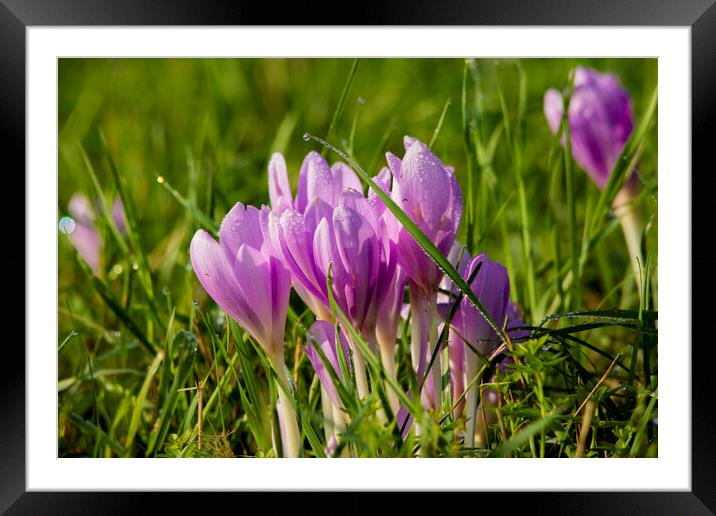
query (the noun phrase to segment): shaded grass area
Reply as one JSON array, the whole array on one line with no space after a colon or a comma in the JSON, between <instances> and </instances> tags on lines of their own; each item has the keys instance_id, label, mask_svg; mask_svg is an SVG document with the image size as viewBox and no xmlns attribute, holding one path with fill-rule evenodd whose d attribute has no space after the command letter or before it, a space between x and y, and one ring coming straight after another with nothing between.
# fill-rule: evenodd
<instances>
[{"instance_id":1,"label":"shaded grass area","mask_svg":"<svg viewBox=\"0 0 716 516\"><path fill-rule=\"evenodd\" d=\"M365 403L350 402L351 422L338 453L363 456L412 456L418 446L424 456L653 456L657 454L657 290L656 119L645 126L638 170L642 194L636 199L647 227L642 242L648 295L636 293L625 244L613 214L601 207L599 190L563 152L544 119L541 99L547 87L567 88L569 70L578 64L616 73L632 95L637 125L649 108L656 82L656 60L405 60L383 59L351 60L62 59L59 65L59 212L64 216L70 196L77 190L108 203L119 195L125 202L129 227L126 237L114 232L107 216L96 221L105 242L99 278L89 273L64 235L59 235L59 379L59 456L271 456L274 384L266 379L275 374L256 345L206 297L189 265L188 244L197 228L212 230L236 201L257 205L268 202L266 165L272 151L285 153L293 186L304 154L322 146L302 138L303 133L319 135L349 153L370 176L384 166L384 151L401 152L404 133L426 140L446 164L455 166L466 206L459 237L474 252L486 252L509 269L513 300L519 303L534 337L509 351L519 365L512 372L499 374L494 361L484 366L480 392L501 391L501 403L484 414L489 430L480 449L461 448L462 420L453 420L448 402L438 414L421 414L424 433L403 441L394 421L385 428L378 419L386 386L378 368L369 372L377 389ZM318 384L301 348L313 317L293 293L286 335L287 356L307 456L322 456L325 445ZM413 386L419 382L410 365L408 324L402 326L397 356L400 385Z\"/></svg>"}]
</instances>

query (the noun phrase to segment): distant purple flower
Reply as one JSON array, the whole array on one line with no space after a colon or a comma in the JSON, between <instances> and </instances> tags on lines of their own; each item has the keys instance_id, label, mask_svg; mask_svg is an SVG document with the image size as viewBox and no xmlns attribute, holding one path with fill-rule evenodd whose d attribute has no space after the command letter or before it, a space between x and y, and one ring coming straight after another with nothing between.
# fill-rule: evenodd
<instances>
[{"instance_id":1,"label":"distant purple flower","mask_svg":"<svg viewBox=\"0 0 716 516\"><path fill-rule=\"evenodd\" d=\"M583 67L577 67L574 76L574 91L570 101L568 115L573 158L591 177L600 189L604 188L615 164L634 126L631 100L627 91L621 87L615 75L602 73ZM552 132L557 134L564 111L562 95L556 89L549 89L544 96L544 112ZM634 179L631 179L631 188L635 187Z\"/></svg>"},{"instance_id":2,"label":"distant purple flower","mask_svg":"<svg viewBox=\"0 0 716 516\"><path fill-rule=\"evenodd\" d=\"M223 219L219 232L220 242L216 242L210 234L198 229L192 240L190 247L191 262L197 277L206 291L218 305L252 335L270 357L283 359L283 341L290 289L290 274L281 261L267 250L266 227L262 228L260 212L254 207L237 203Z\"/></svg>"},{"instance_id":3,"label":"distant purple flower","mask_svg":"<svg viewBox=\"0 0 716 516\"><path fill-rule=\"evenodd\" d=\"M87 264L95 275L100 274L100 257L103 241L95 225L96 216L95 211L87 197L80 193L76 193L71 197L67 210L75 225L67 232L71 242L77 251ZM126 229L123 206L120 197L113 202L112 213L112 218L120 234L126 234Z\"/></svg>"},{"instance_id":4,"label":"distant purple flower","mask_svg":"<svg viewBox=\"0 0 716 516\"><path fill-rule=\"evenodd\" d=\"M100 252L102 245L102 240L94 224L94 211L88 199L83 194L75 193L71 198L68 207L68 211L75 223L74 230L68 233L71 242L77 251L87 264L95 275L99 274L100 270Z\"/></svg>"}]
</instances>

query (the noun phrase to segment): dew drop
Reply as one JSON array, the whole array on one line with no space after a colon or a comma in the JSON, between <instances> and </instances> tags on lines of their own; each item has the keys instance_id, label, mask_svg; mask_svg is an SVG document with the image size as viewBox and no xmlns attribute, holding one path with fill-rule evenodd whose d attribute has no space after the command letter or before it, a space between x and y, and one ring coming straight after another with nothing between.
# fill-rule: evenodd
<instances>
[{"instance_id":1,"label":"dew drop","mask_svg":"<svg viewBox=\"0 0 716 516\"><path fill-rule=\"evenodd\" d=\"M114 275L118 275L122 273L123 272L123 268L121 264L115 264L112 268L112 272Z\"/></svg>"},{"instance_id":2,"label":"dew drop","mask_svg":"<svg viewBox=\"0 0 716 516\"><path fill-rule=\"evenodd\" d=\"M116 338L120 338L121 334L119 331L115 331L114 333L113 331L113 336Z\"/></svg>"},{"instance_id":3,"label":"dew drop","mask_svg":"<svg viewBox=\"0 0 716 516\"><path fill-rule=\"evenodd\" d=\"M363 97L358 97L358 100L359 104L364 105L365 105L366 101Z\"/></svg>"},{"instance_id":4,"label":"dew drop","mask_svg":"<svg viewBox=\"0 0 716 516\"><path fill-rule=\"evenodd\" d=\"M134 262L132 265L132 269L135 271L137 271L139 268L139 266L137 262Z\"/></svg>"},{"instance_id":5,"label":"dew drop","mask_svg":"<svg viewBox=\"0 0 716 516\"><path fill-rule=\"evenodd\" d=\"M159 184L163 184L164 182L165 181L163 176L159 176L157 177L157 181Z\"/></svg>"},{"instance_id":6,"label":"dew drop","mask_svg":"<svg viewBox=\"0 0 716 516\"><path fill-rule=\"evenodd\" d=\"M170 292L168 288L165 285L162 290L162 295L167 296L169 296Z\"/></svg>"},{"instance_id":7,"label":"dew drop","mask_svg":"<svg viewBox=\"0 0 716 516\"><path fill-rule=\"evenodd\" d=\"M303 138L304 141L309 141L310 139L310 135L308 133L304 133Z\"/></svg>"},{"instance_id":8,"label":"dew drop","mask_svg":"<svg viewBox=\"0 0 716 516\"><path fill-rule=\"evenodd\" d=\"M66 234L71 234L75 231L76 227L76 223L70 216L65 216L60 219L58 226L61 233Z\"/></svg>"},{"instance_id":9,"label":"dew drop","mask_svg":"<svg viewBox=\"0 0 716 516\"><path fill-rule=\"evenodd\" d=\"M198 299L193 299L192 303L195 307L199 306L199 302Z\"/></svg>"}]
</instances>

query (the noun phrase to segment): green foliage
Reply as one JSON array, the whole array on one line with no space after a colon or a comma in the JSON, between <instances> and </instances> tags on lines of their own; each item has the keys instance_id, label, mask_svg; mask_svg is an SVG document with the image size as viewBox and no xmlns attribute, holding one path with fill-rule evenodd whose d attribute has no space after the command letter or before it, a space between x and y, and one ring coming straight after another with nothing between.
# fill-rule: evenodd
<instances>
[{"instance_id":1,"label":"green foliage","mask_svg":"<svg viewBox=\"0 0 716 516\"><path fill-rule=\"evenodd\" d=\"M656 59L467 59L60 59L59 64L59 214L65 215L71 194L80 190L97 204L95 223L103 240L100 275L93 275L64 235L59 235L58 440L60 457L275 457L277 375L257 345L206 296L190 269L189 240L199 227L215 234L222 217L236 201L259 206L268 202L266 167L272 151L285 153L293 186L304 155L313 148L325 152L329 147L302 140L303 133L321 136L368 181L383 167L385 150L401 155L403 134L419 137L446 163L455 167L465 204L459 237L473 253L486 252L509 269L513 300L521 305L532 339L508 343L506 352L485 357L473 384L479 385L484 429L476 449L463 448L464 417L454 418L447 359L443 357L446 393L438 413L422 410L417 393L423 378L417 378L410 362L408 320L401 323L397 353L398 383L385 376L379 357L354 331L353 339L365 354L372 394L358 401L349 364L341 364L345 424L335 456L386 457L437 456L446 457L650 457L658 454L658 356ZM636 127L605 191L600 192L550 133L541 108L546 88L569 89L569 71L578 64L616 73L632 95ZM313 316L292 293L286 336L287 386L299 418L305 456L323 457L327 443L318 382L302 350ZM642 192L633 200L646 224L642 233L642 291L637 293L624 239L610 205L617 190L636 162ZM420 435L403 438L397 415L391 413L387 395L392 389L421 427ZM124 237L111 222L111 201L119 196L125 205L128 232ZM452 276L455 269L438 254L433 258ZM352 331L334 304L337 321Z\"/></svg>"}]
</instances>

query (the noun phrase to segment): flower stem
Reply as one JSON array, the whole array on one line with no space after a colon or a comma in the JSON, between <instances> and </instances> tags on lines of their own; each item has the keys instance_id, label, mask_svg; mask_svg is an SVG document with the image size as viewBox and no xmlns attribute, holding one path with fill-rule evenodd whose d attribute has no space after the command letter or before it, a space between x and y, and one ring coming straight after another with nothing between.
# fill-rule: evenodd
<instances>
[{"instance_id":1,"label":"flower stem","mask_svg":"<svg viewBox=\"0 0 716 516\"><path fill-rule=\"evenodd\" d=\"M641 257L641 231L642 227L641 218L637 207L633 205L631 195L626 187L622 187L616 195L613 202L613 208L615 213L619 219L622 229L627 247L639 298L642 296L642 285L641 268L643 265L643 261Z\"/></svg>"},{"instance_id":2,"label":"flower stem","mask_svg":"<svg viewBox=\"0 0 716 516\"><path fill-rule=\"evenodd\" d=\"M271 361L275 371L281 381L276 381L278 393L278 414L281 433L283 452L284 457L298 457L300 452L300 433L298 427L296 414L288 394L282 387L281 382L288 388L290 388L290 383L285 371L283 360L278 360L277 357L272 357Z\"/></svg>"},{"instance_id":3,"label":"flower stem","mask_svg":"<svg viewBox=\"0 0 716 516\"><path fill-rule=\"evenodd\" d=\"M477 391L479 387L476 383L470 387L465 398L466 417L465 446L468 448L473 448L475 443L475 436L477 413L476 415L477 403ZM471 383L477 374L478 370L477 365L478 357L472 352L466 352L465 369L466 377Z\"/></svg>"}]
</instances>

